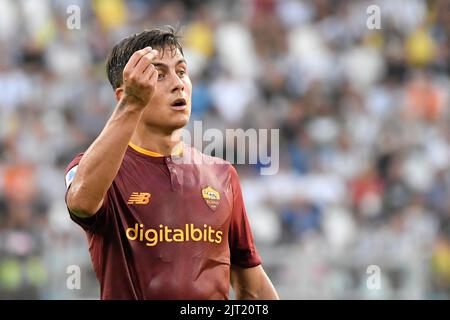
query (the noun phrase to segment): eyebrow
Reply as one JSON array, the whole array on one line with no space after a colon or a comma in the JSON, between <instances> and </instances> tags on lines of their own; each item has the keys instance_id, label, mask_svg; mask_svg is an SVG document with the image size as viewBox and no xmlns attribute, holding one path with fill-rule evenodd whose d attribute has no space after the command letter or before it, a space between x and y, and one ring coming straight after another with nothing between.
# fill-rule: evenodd
<instances>
[{"instance_id":1,"label":"eyebrow","mask_svg":"<svg viewBox=\"0 0 450 320\"><path fill-rule=\"evenodd\" d=\"M168 65L161 62L156 62L158 63L153 63L154 66L158 68L158 67L161 68L169 69L169 66ZM181 59L176 62L175 66L177 66L182 63L187 64L186 60L185 59Z\"/></svg>"}]
</instances>

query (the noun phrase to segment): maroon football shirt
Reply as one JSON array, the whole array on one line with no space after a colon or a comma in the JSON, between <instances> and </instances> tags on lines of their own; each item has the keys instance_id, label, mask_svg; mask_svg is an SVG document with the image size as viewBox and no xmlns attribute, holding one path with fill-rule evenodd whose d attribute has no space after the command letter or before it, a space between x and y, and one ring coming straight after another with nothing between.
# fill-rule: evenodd
<instances>
[{"instance_id":1,"label":"maroon football shirt","mask_svg":"<svg viewBox=\"0 0 450 320\"><path fill-rule=\"evenodd\" d=\"M102 299L229 299L230 264L246 267L254 267L262 262L255 247L244 204L238 176L233 166L226 161L204 155L194 148L185 146L182 156L160 156L130 144L118 173L107 193L102 208L91 218L79 218L70 213L70 217L86 231L93 267L100 283ZM81 157L81 153L66 168L66 183L69 187Z\"/></svg>"}]
</instances>

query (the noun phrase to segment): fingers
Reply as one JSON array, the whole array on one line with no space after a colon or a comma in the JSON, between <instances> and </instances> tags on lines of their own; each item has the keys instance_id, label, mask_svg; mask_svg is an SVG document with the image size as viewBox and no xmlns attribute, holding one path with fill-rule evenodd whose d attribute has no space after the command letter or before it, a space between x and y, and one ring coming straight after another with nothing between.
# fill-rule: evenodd
<instances>
[{"instance_id":1,"label":"fingers","mask_svg":"<svg viewBox=\"0 0 450 320\"><path fill-rule=\"evenodd\" d=\"M133 53L133 55L132 55L124 68L124 75L128 75L131 74L134 68L142 57L144 55L152 50L151 47L147 47Z\"/></svg>"},{"instance_id":2,"label":"fingers","mask_svg":"<svg viewBox=\"0 0 450 320\"><path fill-rule=\"evenodd\" d=\"M159 51L155 50L150 47L145 48L137 51L131 56L124 69L123 74L124 93L133 101L143 109L151 98L155 88L158 76L158 72L153 64L154 58L159 55Z\"/></svg>"},{"instance_id":3,"label":"fingers","mask_svg":"<svg viewBox=\"0 0 450 320\"><path fill-rule=\"evenodd\" d=\"M142 49L135 52L130 58L123 71L124 78L135 77L139 78L151 64L155 56L158 56L159 52L155 50L150 47L147 47Z\"/></svg>"},{"instance_id":4,"label":"fingers","mask_svg":"<svg viewBox=\"0 0 450 320\"><path fill-rule=\"evenodd\" d=\"M150 85L151 86L155 86L157 82L158 76L158 72L154 66L152 65L150 66L153 68L152 72L146 72L147 75L148 73L148 78L147 78Z\"/></svg>"},{"instance_id":5,"label":"fingers","mask_svg":"<svg viewBox=\"0 0 450 320\"><path fill-rule=\"evenodd\" d=\"M135 65L135 70L136 74L141 75L145 72L147 68L152 67L150 68L155 68L152 64L154 58L158 55L158 51L156 50L151 50L151 51L144 54L138 62L136 66Z\"/></svg>"},{"instance_id":6,"label":"fingers","mask_svg":"<svg viewBox=\"0 0 450 320\"><path fill-rule=\"evenodd\" d=\"M155 67L152 63L150 63L143 72L142 74L141 72L140 79L143 81L148 81L151 77L153 73L159 74Z\"/></svg>"}]
</instances>

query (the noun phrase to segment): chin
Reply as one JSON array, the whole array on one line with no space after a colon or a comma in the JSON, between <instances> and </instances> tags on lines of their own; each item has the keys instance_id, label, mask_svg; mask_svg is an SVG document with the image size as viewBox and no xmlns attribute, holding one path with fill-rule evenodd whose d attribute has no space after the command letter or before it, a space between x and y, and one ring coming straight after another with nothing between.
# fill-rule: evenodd
<instances>
[{"instance_id":1,"label":"chin","mask_svg":"<svg viewBox=\"0 0 450 320\"><path fill-rule=\"evenodd\" d=\"M189 120L189 115L184 114L182 115L178 115L174 118L171 119L169 126L175 130L180 129L184 127L188 124Z\"/></svg>"}]
</instances>

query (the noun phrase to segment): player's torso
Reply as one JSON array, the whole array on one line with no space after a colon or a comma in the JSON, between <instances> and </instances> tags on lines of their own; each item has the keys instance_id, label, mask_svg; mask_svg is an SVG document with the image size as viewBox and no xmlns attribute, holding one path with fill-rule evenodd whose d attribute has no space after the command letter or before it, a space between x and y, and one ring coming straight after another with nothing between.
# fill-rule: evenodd
<instances>
[{"instance_id":1,"label":"player's torso","mask_svg":"<svg viewBox=\"0 0 450 320\"><path fill-rule=\"evenodd\" d=\"M228 294L229 260L228 232L231 216L232 193L228 168L224 165L190 164L176 164L170 156L159 163L127 151L125 158L111 189L109 197L115 211L109 219L113 220L109 236L110 240L120 242L126 256L131 279L137 287L138 294L145 298L221 298Z\"/></svg>"}]
</instances>

